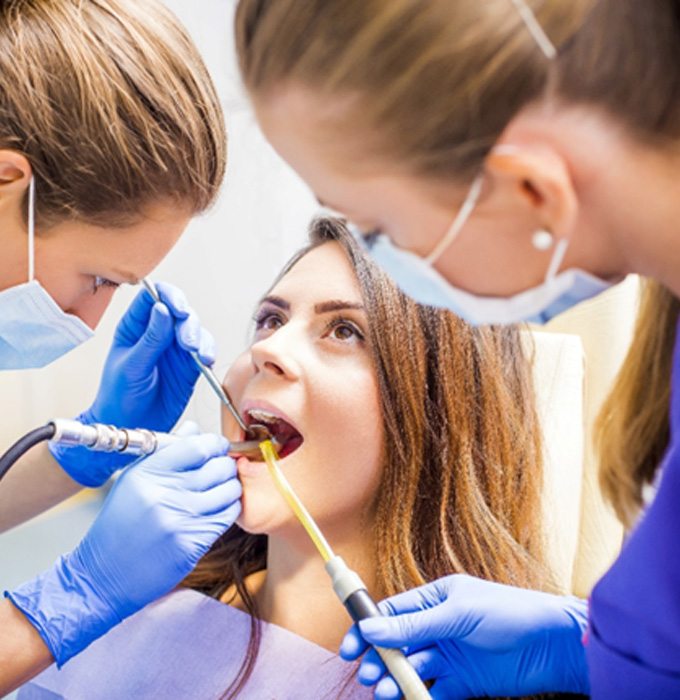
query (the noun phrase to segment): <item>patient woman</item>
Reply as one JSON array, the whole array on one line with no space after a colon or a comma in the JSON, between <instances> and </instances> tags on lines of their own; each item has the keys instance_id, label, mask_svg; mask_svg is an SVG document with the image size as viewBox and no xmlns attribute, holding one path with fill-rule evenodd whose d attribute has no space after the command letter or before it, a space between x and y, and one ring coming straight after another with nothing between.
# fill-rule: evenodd
<instances>
[{"instance_id":1,"label":"patient woman","mask_svg":"<svg viewBox=\"0 0 680 700\"><path fill-rule=\"evenodd\" d=\"M549 586L542 560L540 510L541 448L529 373L516 329L473 329L448 312L415 305L368 261L340 222L325 218L313 223L310 245L292 260L257 309L253 342L230 369L224 382L247 423L266 423L281 443L282 469L334 548L361 576L376 599L455 571L517 585ZM244 491L242 514L237 526L223 536L185 582L186 590L176 591L124 622L58 671L52 668L21 691L20 698L288 698L369 698L373 693L358 685L353 668L335 655L350 620L334 595L320 556L272 483L265 464L240 457L238 467ZM243 438L233 420L225 414L222 427L229 439Z\"/></svg>"}]
</instances>

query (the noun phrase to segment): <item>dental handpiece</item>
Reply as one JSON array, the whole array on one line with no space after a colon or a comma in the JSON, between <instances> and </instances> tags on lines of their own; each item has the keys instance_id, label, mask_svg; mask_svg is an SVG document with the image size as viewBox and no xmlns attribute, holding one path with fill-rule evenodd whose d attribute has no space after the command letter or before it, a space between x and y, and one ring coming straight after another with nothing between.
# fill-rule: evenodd
<instances>
[{"instance_id":1,"label":"dental handpiece","mask_svg":"<svg viewBox=\"0 0 680 700\"><path fill-rule=\"evenodd\" d=\"M245 434L250 437L251 432L243 420L228 394L211 368L204 363L196 351L190 351L191 356L199 370L203 375L220 401L224 404ZM162 302L153 282L145 278L141 280L142 284L156 302Z\"/></svg>"},{"instance_id":2,"label":"dental handpiece","mask_svg":"<svg viewBox=\"0 0 680 700\"><path fill-rule=\"evenodd\" d=\"M180 435L141 429L131 429L95 423L86 425L74 420L56 419L51 422L55 430L51 442L66 447L84 447L92 451L119 453L137 456L147 456L181 439ZM232 456L244 456L257 461L262 461L259 439L231 442L227 453ZM258 433L260 426L253 426L254 432Z\"/></svg>"}]
</instances>

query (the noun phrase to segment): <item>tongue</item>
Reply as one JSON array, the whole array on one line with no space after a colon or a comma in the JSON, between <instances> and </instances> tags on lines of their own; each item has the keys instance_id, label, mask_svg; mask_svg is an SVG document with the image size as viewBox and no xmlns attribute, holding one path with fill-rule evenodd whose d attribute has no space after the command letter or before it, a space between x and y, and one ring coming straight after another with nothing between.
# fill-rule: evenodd
<instances>
[{"instance_id":1,"label":"tongue","mask_svg":"<svg viewBox=\"0 0 680 700\"><path fill-rule=\"evenodd\" d=\"M285 422L279 420L269 426L270 431L280 444L279 455L283 457L295 450L302 442L302 436L291 426Z\"/></svg>"}]
</instances>

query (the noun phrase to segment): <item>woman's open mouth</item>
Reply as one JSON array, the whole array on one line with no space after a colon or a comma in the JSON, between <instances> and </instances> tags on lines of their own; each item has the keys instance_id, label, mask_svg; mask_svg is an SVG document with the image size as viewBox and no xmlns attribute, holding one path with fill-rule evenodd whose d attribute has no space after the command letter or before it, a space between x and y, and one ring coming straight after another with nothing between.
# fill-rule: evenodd
<instances>
[{"instance_id":1,"label":"woman's open mouth","mask_svg":"<svg viewBox=\"0 0 680 700\"><path fill-rule=\"evenodd\" d=\"M268 429L271 435L279 443L278 452L280 457L283 458L291 454L301 446L304 441L303 437L296 428L280 416L276 415L265 409L253 408L246 411L244 417L247 426L256 425L263 425Z\"/></svg>"}]
</instances>

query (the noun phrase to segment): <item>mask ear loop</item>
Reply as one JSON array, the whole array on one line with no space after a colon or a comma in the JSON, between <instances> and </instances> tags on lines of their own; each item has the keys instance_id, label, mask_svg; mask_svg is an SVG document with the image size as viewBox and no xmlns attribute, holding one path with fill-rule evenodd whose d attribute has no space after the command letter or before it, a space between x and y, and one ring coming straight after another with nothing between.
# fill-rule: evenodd
<instances>
[{"instance_id":1,"label":"mask ear loop","mask_svg":"<svg viewBox=\"0 0 680 700\"><path fill-rule=\"evenodd\" d=\"M428 256L423 259L430 267L435 263L458 236L477 204L481 192L483 181L483 176L479 175L474 181L471 186L465 201L461 207L451 226L440 242Z\"/></svg>"},{"instance_id":2,"label":"mask ear loop","mask_svg":"<svg viewBox=\"0 0 680 700\"><path fill-rule=\"evenodd\" d=\"M29 283L34 280L35 227L35 185L34 178L32 175L29 183L28 202L28 269Z\"/></svg>"},{"instance_id":3,"label":"mask ear loop","mask_svg":"<svg viewBox=\"0 0 680 700\"><path fill-rule=\"evenodd\" d=\"M525 0L512 0L513 3L521 18L535 41L548 60L554 60L557 56L557 51L554 45L538 21L534 13Z\"/></svg>"},{"instance_id":4,"label":"mask ear loop","mask_svg":"<svg viewBox=\"0 0 680 700\"><path fill-rule=\"evenodd\" d=\"M550 282L556 275L563 261L567 249L570 242L568 238L562 238L557 244L545 278L545 282Z\"/></svg>"}]
</instances>

